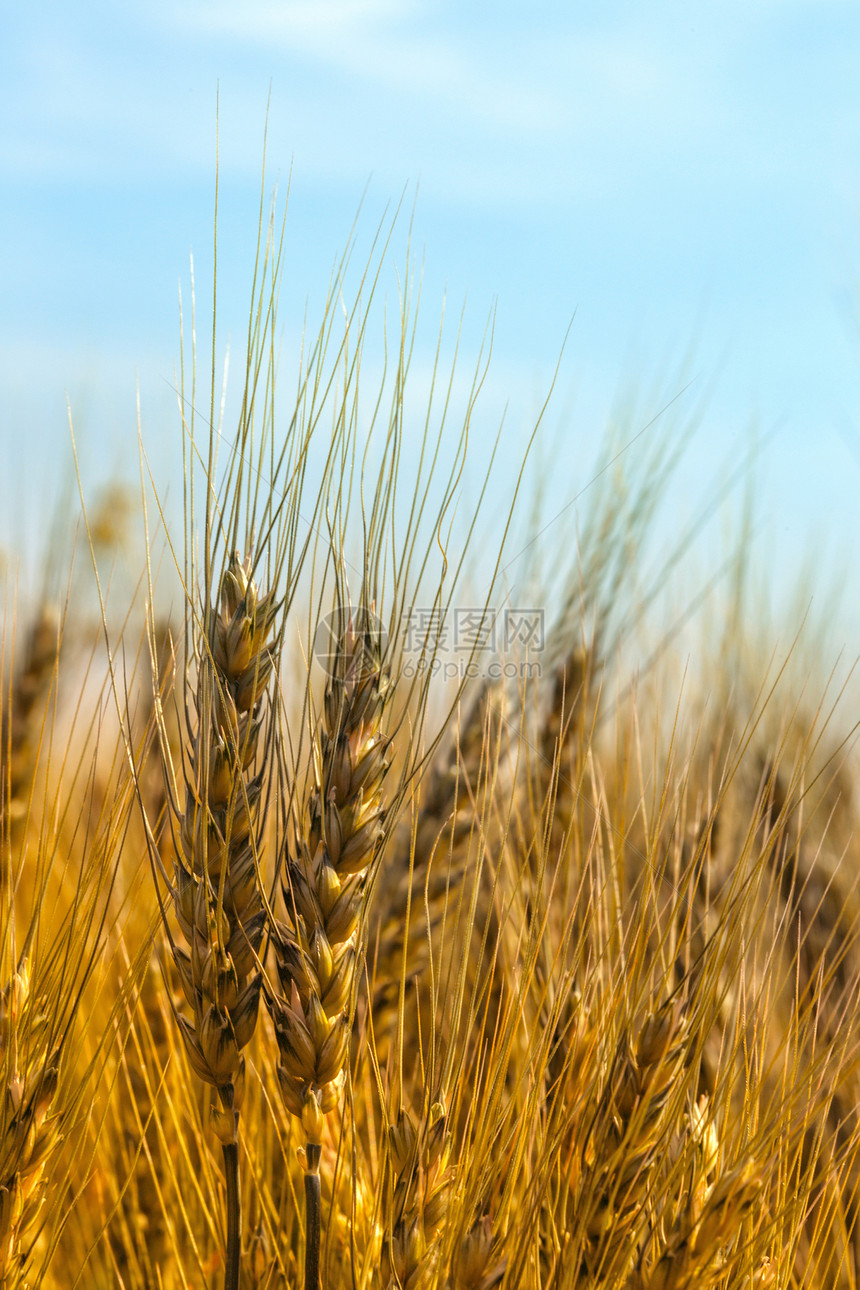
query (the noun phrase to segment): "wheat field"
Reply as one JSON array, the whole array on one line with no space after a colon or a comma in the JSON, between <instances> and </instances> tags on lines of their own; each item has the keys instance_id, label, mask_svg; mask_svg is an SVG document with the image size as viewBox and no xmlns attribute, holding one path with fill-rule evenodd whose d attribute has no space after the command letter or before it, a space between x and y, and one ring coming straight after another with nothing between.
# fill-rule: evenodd
<instances>
[{"instance_id":1,"label":"wheat field","mask_svg":"<svg viewBox=\"0 0 860 1290\"><path fill-rule=\"evenodd\" d=\"M20 1287L476 1290L855 1287L858 1275L860 875L850 713L788 645L757 641L752 600L738 578L698 671L684 682L671 643L650 654L641 622L649 592L638 563L677 445L607 473L573 542L541 527L525 475L505 491L487 469L465 521L459 512L463 471L486 465L468 434L487 361L483 353L459 412L451 373L435 369L423 413L408 402L418 287L405 275L378 387L361 369L392 229L384 226L350 297L345 256L328 289L320 330L305 340L296 387L274 399L283 223L272 214L260 222L238 424L225 425L215 364L207 382L192 339L178 379L180 532L162 502L172 482L150 478L143 439L140 492L131 507L119 485L95 503L82 488L76 575L51 548L42 594L7 579L3 619L0 814L0 1045L4 1093L0 1138L0 1285ZM507 605L503 566L515 531L531 546L520 603L542 606L538 635L512 632L489 662L483 641ZM473 634L451 667L450 635L468 619Z\"/></svg>"}]
</instances>

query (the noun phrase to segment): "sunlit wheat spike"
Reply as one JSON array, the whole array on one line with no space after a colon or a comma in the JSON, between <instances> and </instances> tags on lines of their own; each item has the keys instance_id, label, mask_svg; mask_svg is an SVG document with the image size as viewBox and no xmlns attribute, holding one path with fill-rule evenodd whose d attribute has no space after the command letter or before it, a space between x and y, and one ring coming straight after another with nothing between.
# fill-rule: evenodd
<instances>
[{"instance_id":1,"label":"sunlit wheat spike","mask_svg":"<svg viewBox=\"0 0 860 1290\"><path fill-rule=\"evenodd\" d=\"M264 716L262 709L274 666L274 625L277 608L272 594L260 595L251 576L252 557L242 561L234 553L222 577L218 607L208 616L206 635L199 647L195 710L197 726L189 753L185 805L178 827L182 853L175 860L175 914L188 948L174 947L174 958L191 1016L178 1019L193 1070L218 1093L212 1108L212 1125L221 1143L235 1143L244 1090L244 1049L254 1032L262 977L257 956L264 930L265 914L257 879L263 815L260 775L254 768Z\"/></svg>"},{"instance_id":2,"label":"sunlit wheat spike","mask_svg":"<svg viewBox=\"0 0 860 1290\"><path fill-rule=\"evenodd\" d=\"M279 1075L287 1109L302 1120L309 1146L320 1147L323 1116L338 1106L349 1043L348 1020L354 999L359 927L366 878L386 835L382 790L388 764L383 715L391 694L391 684L375 630L338 605L339 631L322 711L313 734L313 782L304 825L284 883L285 921L276 926L275 947L281 996L269 998L281 1056Z\"/></svg>"},{"instance_id":3,"label":"sunlit wheat spike","mask_svg":"<svg viewBox=\"0 0 860 1290\"><path fill-rule=\"evenodd\" d=\"M152 687L146 687L141 698L141 711L136 723L146 749L138 774L140 791L146 816L150 823L155 843L163 862L169 864L172 860L172 841L169 792L164 770L164 762L177 766L181 761L181 734L175 693L177 666L175 637L168 619L162 615L154 620L151 627L152 671Z\"/></svg>"},{"instance_id":4,"label":"sunlit wheat spike","mask_svg":"<svg viewBox=\"0 0 860 1290\"><path fill-rule=\"evenodd\" d=\"M389 741L383 718L393 690L376 621L370 606L356 611L345 602L341 580L337 580L333 643L322 711L312 732L312 782L305 817L299 824L295 851L282 884L286 919L273 929L280 993L266 992L279 1050L278 1076L285 1107L300 1120L306 1141L300 1157L305 1173L306 1215L305 1283L307 1290L318 1290L321 1192L319 1172L326 1116L341 1107L354 1004L367 880L386 836L386 816L382 794Z\"/></svg>"},{"instance_id":5,"label":"sunlit wheat spike","mask_svg":"<svg viewBox=\"0 0 860 1290\"><path fill-rule=\"evenodd\" d=\"M506 1265L504 1258L500 1257L497 1239L490 1216L486 1215L474 1224L460 1242L454 1258L451 1282L452 1290L490 1290L501 1283L504 1276Z\"/></svg>"},{"instance_id":6,"label":"sunlit wheat spike","mask_svg":"<svg viewBox=\"0 0 860 1290\"><path fill-rule=\"evenodd\" d=\"M54 1105L58 1089L60 1052L53 1048L52 1020L47 1011L50 1003L33 998L27 964L22 963L0 993L0 1058L3 1074L2 1112L0 1116L0 1284L13 1290L24 1285L33 1234L38 1221L46 1189L50 1188L50 1169L61 1142L60 1121Z\"/></svg>"},{"instance_id":7,"label":"sunlit wheat spike","mask_svg":"<svg viewBox=\"0 0 860 1290\"><path fill-rule=\"evenodd\" d=\"M385 1016L395 1014L405 956L405 978L412 982L426 971L431 944L437 942L444 920L453 918L468 860L468 838L475 825L478 806L476 798L487 739L492 730L487 716L494 703L501 702L500 686L484 680L464 695L462 724L453 716L449 730L416 792L415 813L406 812L385 861L384 873L372 911L369 939L373 961L373 1008L377 1042L383 1046L391 1026L386 1027Z\"/></svg>"},{"instance_id":8,"label":"sunlit wheat spike","mask_svg":"<svg viewBox=\"0 0 860 1290\"><path fill-rule=\"evenodd\" d=\"M682 1216L664 1251L647 1271L640 1270L631 1278L631 1290L692 1290L696 1287L710 1288L725 1284L731 1270L730 1254L743 1225L753 1215L761 1194L763 1181L755 1162L749 1159L720 1175L693 1211ZM766 1285L773 1277L767 1260L756 1271L752 1281L759 1286Z\"/></svg>"},{"instance_id":9,"label":"sunlit wheat spike","mask_svg":"<svg viewBox=\"0 0 860 1290\"><path fill-rule=\"evenodd\" d=\"M399 1287L409 1290L430 1284L437 1267L440 1252L439 1239L449 1217L454 1170L450 1165L451 1144L448 1119L444 1103L438 1099L417 1117L402 1107L388 1129L388 1151L389 1173L386 1195L386 1224L383 1245L383 1285L389 1290Z\"/></svg>"},{"instance_id":10,"label":"sunlit wheat spike","mask_svg":"<svg viewBox=\"0 0 860 1290\"><path fill-rule=\"evenodd\" d=\"M581 1257L583 1271L592 1276L628 1274L646 1227L646 1201L651 1189L655 1168L659 1165L672 1113L670 1098L676 1094L687 1051L688 1034L680 1002L668 1001L647 1015L638 1027L625 1030L618 1043L604 1092L598 1104L586 1146L583 1167L575 1176L575 1210L586 1236Z\"/></svg>"},{"instance_id":11,"label":"sunlit wheat spike","mask_svg":"<svg viewBox=\"0 0 860 1290\"><path fill-rule=\"evenodd\" d=\"M28 794L31 790L44 717L44 709L58 657L59 643L59 621L57 613L50 605L43 604L28 632L23 660L13 675L8 709L3 695L3 719L0 727L0 835L2 850L0 865L5 876L9 860L6 851L18 842L26 814Z\"/></svg>"}]
</instances>

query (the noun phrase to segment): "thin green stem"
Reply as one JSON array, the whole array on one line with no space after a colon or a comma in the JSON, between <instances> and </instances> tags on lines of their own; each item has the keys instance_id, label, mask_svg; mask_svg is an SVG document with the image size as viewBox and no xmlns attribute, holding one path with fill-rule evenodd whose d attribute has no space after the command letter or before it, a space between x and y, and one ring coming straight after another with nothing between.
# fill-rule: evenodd
<instances>
[{"instance_id":1,"label":"thin green stem","mask_svg":"<svg viewBox=\"0 0 860 1290\"><path fill-rule=\"evenodd\" d=\"M241 1244L241 1215L239 1187L238 1142L223 1144L224 1165L227 1195L227 1243L224 1290L239 1290L239 1279Z\"/></svg>"}]
</instances>

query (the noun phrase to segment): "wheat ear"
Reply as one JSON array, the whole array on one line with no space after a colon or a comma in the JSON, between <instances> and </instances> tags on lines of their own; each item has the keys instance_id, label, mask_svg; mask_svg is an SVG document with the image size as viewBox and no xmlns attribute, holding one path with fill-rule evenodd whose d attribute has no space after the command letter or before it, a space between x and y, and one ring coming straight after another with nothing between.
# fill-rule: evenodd
<instances>
[{"instance_id":1,"label":"wheat ear","mask_svg":"<svg viewBox=\"0 0 860 1290\"><path fill-rule=\"evenodd\" d=\"M691 1205L671 1235L660 1257L648 1271L637 1270L631 1278L628 1290L708 1290L723 1283L732 1266L726 1252L736 1241L744 1222L754 1210L762 1190L762 1177L754 1161L751 1157L722 1174L706 1192L703 1201ZM766 1262L759 1271L758 1284L766 1282L769 1267Z\"/></svg>"},{"instance_id":2,"label":"wheat ear","mask_svg":"<svg viewBox=\"0 0 860 1290\"><path fill-rule=\"evenodd\" d=\"M437 946L445 920L452 920L468 861L470 834L475 827L477 790L480 778L488 709L499 698L498 688L484 681L466 705L464 718L438 750L418 790L415 819L404 818L394 836L371 916L370 946L374 966L372 1004L375 1037L380 1061L384 1064L392 1033L396 1030L401 977L410 982L425 975L429 964L432 944Z\"/></svg>"},{"instance_id":3,"label":"wheat ear","mask_svg":"<svg viewBox=\"0 0 860 1290\"><path fill-rule=\"evenodd\" d=\"M261 710L274 664L273 626L277 608L272 595L260 595L251 577L252 561L233 556L222 578L218 609L210 614L199 653L196 701L197 728L188 759L185 808L180 823L181 856L175 861L175 913L189 949L173 944L173 955L192 1018L177 1017L190 1061L197 1075L217 1091L211 1109L211 1124L223 1147L228 1196L227 1288L237 1287L241 1237L238 1204L238 1124L244 1089L245 1063L242 1053L256 1026L261 980L258 955L266 918L258 882L259 846L264 823L260 776L254 770L264 719Z\"/></svg>"},{"instance_id":4,"label":"wheat ear","mask_svg":"<svg viewBox=\"0 0 860 1290\"><path fill-rule=\"evenodd\" d=\"M385 1259L383 1284L387 1290L416 1290L432 1276L438 1264L438 1239L447 1219L453 1173L448 1167L450 1144L449 1126L444 1104L436 1100L419 1122L403 1107L388 1130L390 1185L388 1195L387 1231L383 1247Z\"/></svg>"},{"instance_id":5,"label":"wheat ear","mask_svg":"<svg viewBox=\"0 0 860 1290\"><path fill-rule=\"evenodd\" d=\"M367 877L385 836L382 784L386 769L386 738L380 725L390 689L379 636L371 625L372 616L355 617L346 609L338 612L337 642L321 715L313 734L313 784L309 799L307 827L300 830L296 857L290 860L284 883L286 921L276 923L274 941L281 996L266 995L274 1023L280 1058L278 1074L285 1105L301 1122L306 1136L300 1159L305 1172L308 1223L306 1239L306 1287L319 1286L319 1170L325 1117L340 1105L349 1042L359 949L359 929Z\"/></svg>"},{"instance_id":6,"label":"wheat ear","mask_svg":"<svg viewBox=\"0 0 860 1290\"><path fill-rule=\"evenodd\" d=\"M26 963L21 963L0 994L0 1059L2 1063L3 1099L0 1114L0 1285L11 1290L24 1290L26 1269L45 1190L45 1169L60 1141L59 1118L51 1113L59 1079L59 1053L51 1044L52 1026L32 996Z\"/></svg>"},{"instance_id":7,"label":"wheat ear","mask_svg":"<svg viewBox=\"0 0 860 1290\"><path fill-rule=\"evenodd\" d=\"M585 1166L579 1179L578 1208L586 1236L579 1275L603 1277L628 1271L644 1231L649 1184L672 1111L672 1100L682 1082L689 1032L680 1002L670 999L648 1014L636 1032L626 1028L620 1039L586 1150Z\"/></svg>"},{"instance_id":8,"label":"wheat ear","mask_svg":"<svg viewBox=\"0 0 860 1290\"><path fill-rule=\"evenodd\" d=\"M29 630L23 666L14 675L8 708L4 716L0 754L0 837L3 843L0 858L0 880L4 885L9 879L14 858L10 853L18 842L27 814L27 798L33 778L41 732L40 704L43 713L58 655L58 617L53 609L43 605Z\"/></svg>"}]
</instances>

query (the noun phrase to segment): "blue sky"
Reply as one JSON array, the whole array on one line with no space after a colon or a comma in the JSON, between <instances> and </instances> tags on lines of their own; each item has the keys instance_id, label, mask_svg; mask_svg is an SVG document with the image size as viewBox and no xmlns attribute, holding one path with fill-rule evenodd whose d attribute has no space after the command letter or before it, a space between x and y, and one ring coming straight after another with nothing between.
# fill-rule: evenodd
<instances>
[{"instance_id":1,"label":"blue sky","mask_svg":"<svg viewBox=\"0 0 860 1290\"><path fill-rule=\"evenodd\" d=\"M636 415L644 421L683 384L676 373L691 344L694 385L679 411L708 389L708 403L669 509L693 506L747 443L751 425L773 434L759 465L760 542L776 577L788 580L810 542L830 572L852 568L860 476L860 98L860 10L854 0L725 0L709 3L448 4L426 0L130 1L18 6L7 14L0 63L0 441L2 457L0 544L19 541L33 523L32 497L55 483L69 455L64 399L69 395L91 478L135 469L135 384L139 381L146 439L158 468L168 472L178 449L172 379L178 351L177 290L193 250L202 285L211 261L216 86L220 87L220 336L240 339L248 297L266 105L270 90L268 173L284 187L293 170L282 319L288 344L306 301L319 302L369 180L360 229L369 233L389 201L419 185L414 244L426 257L423 305L431 345L444 291L454 311L468 297L465 354L475 353L487 314L497 307L495 349L483 433L489 434L506 404L510 423L527 425L549 383L569 321L575 315L557 392L555 429L570 448L553 503L579 491L620 383L635 377L648 390Z\"/></svg>"}]
</instances>

